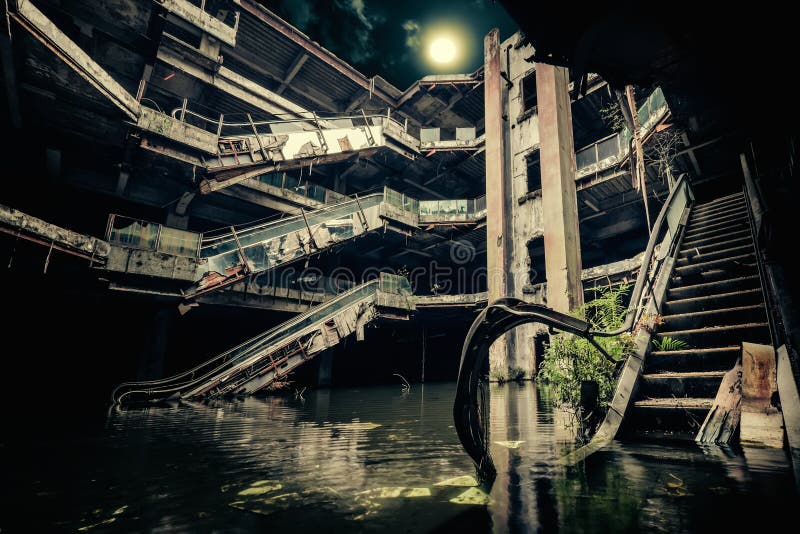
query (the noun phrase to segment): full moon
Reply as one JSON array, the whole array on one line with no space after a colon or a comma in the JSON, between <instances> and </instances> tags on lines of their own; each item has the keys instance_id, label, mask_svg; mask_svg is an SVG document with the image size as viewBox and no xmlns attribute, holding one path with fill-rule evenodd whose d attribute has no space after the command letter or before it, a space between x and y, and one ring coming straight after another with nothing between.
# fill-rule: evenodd
<instances>
[{"instance_id":1,"label":"full moon","mask_svg":"<svg viewBox=\"0 0 800 534\"><path fill-rule=\"evenodd\" d=\"M444 37L439 37L432 41L429 48L429 53L432 60L438 63L449 63L453 61L456 55L456 47L454 42L450 38Z\"/></svg>"}]
</instances>

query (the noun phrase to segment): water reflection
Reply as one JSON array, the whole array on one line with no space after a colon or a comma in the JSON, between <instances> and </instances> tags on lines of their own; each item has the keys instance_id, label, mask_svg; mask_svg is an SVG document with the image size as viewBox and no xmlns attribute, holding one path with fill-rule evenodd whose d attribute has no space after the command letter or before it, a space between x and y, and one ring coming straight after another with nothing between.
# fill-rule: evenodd
<instances>
[{"instance_id":1,"label":"water reflection","mask_svg":"<svg viewBox=\"0 0 800 534\"><path fill-rule=\"evenodd\" d=\"M3 438L3 471L10 474L0 527L19 525L23 531L206 531L245 532L279 528L288 531L518 532L539 531L594 532L647 531L690 532L742 526L744 509L764 527L786 514L797 501L791 469L782 451L615 444L574 468L562 468L557 460L574 446L574 432L563 427L559 413L554 414L546 392L529 385L492 386L490 396L492 453L499 472L487 505L467 505L450 502L471 488L435 483L475 473L452 428L453 384L415 386L405 397L398 386L306 391L303 397L252 398L237 402L183 403L169 407L112 410L104 424L85 434L59 437L44 432L10 453L7 438Z\"/></svg>"}]
</instances>

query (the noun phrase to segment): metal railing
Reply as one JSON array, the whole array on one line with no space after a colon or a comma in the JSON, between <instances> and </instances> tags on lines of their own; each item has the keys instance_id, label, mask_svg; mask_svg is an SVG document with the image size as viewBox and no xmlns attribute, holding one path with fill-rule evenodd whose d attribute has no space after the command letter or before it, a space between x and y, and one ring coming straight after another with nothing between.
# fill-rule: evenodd
<instances>
[{"instance_id":1,"label":"metal railing","mask_svg":"<svg viewBox=\"0 0 800 534\"><path fill-rule=\"evenodd\" d=\"M428 218L445 219L451 216L454 220L459 219L469 220L483 218L486 214L486 195L471 199L439 200L431 200L419 201L419 215L421 219Z\"/></svg>"},{"instance_id":2,"label":"metal railing","mask_svg":"<svg viewBox=\"0 0 800 534\"><path fill-rule=\"evenodd\" d=\"M417 214L419 213L419 203L420 201L403 193L401 193L388 187L384 187L384 201L388 204L396 207L402 210Z\"/></svg>"},{"instance_id":3,"label":"metal railing","mask_svg":"<svg viewBox=\"0 0 800 534\"><path fill-rule=\"evenodd\" d=\"M281 114L221 113L217 116L205 115L191 109L188 99L183 98L180 107L173 108L170 114L176 120L187 123L213 133L222 138L238 138L256 135L277 134L319 130L323 128L349 128L371 126L382 126L387 122L391 122L403 131L407 132L407 125L392 118L390 109L380 113L369 113L326 114L309 111Z\"/></svg>"},{"instance_id":4,"label":"metal railing","mask_svg":"<svg viewBox=\"0 0 800 534\"><path fill-rule=\"evenodd\" d=\"M618 162L628 154L631 133L626 126L619 132L612 134L576 151L576 166L579 176L582 170L608 159L611 164ZM668 109L662 88L656 88L649 96L638 110L639 122L644 132L649 132L664 115Z\"/></svg>"}]
</instances>

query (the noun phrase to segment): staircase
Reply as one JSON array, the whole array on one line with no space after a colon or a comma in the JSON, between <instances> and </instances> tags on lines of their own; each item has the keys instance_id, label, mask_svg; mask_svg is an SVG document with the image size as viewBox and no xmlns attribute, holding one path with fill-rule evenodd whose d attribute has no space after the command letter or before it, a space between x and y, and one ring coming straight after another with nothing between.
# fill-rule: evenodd
<instances>
[{"instance_id":1,"label":"staircase","mask_svg":"<svg viewBox=\"0 0 800 534\"><path fill-rule=\"evenodd\" d=\"M677 350L657 350L655 345L645 360L643 373L630 417L626 419L626 434L632 438L693 440L711 406L725 372L734 365L739 355L741 341L770 344L770 337L745 200L741 192L695 206L691 213L661 313L663 319L654 338L659 344L670 344L669 338L682 341L687 345Z\"/></svg>"}]
</instances>

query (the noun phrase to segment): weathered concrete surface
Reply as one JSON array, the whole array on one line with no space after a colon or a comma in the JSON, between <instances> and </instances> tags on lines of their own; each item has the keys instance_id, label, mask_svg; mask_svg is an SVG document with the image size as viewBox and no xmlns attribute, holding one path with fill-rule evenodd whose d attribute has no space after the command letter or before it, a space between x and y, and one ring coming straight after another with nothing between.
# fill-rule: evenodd
<instances>
[{"instance_id":1,"label":"weathered concrete surface","mask_svg":"<svg viewBox=\"0 0 800 534\"><path fill-rule=\"evenodd\" d=\"M382 201L379 212L380 217L401 223L406 226L411 227L417 227L419 223L419 218L418 214L403 210L391 204Z\"/></svg>"},{"instance_id":2,"label":"weathered concrete surface","mask_svg":"<svg viewBox=\"0 0 800 534\"><path fill-rule=\"evenodd\" d=\"M489 302L508 296L507 277L508 266L507 247L510 238L507 234L507 220L506 201L508 194L505 160L504 129L503 119L504 113L504 82L501 73L502 68L498 29L494 29L486 35L484 42L485 135L487 230L487 283ZM502 371L509 365L508 336L502 336L490 346L490 371Z\"/></svg>"},{"instance_id":3,"label":"weathered concrete surface","mask_svg":"<svg viewBox=\"0 0 800 534\"><path fill-rule=\"evenodd\" d=\"M208 154L216 155L218 151L218 137L212 133L178 120L168 115L146 107L142 107L140 116L136 124L140 129L160 135L178 143L189 146Z\"/></svg>"},{"instance_id":4,"label":"weathered concrete surface","mask_svg":"<svg viewBox=\"0 0 800 534\"><path fill-rule=\"evenodd\" d=\"M162 6L169 12L177 16L195 26L204 32L225 43L231 46L235 46L237 30L233 27L227 25L222 21L185 0L153 0L158 4Z\"/></svg>"},{"instance_id":5,"label":"weathered concrete surface","mask_svg":"<svg viewBox=\"0 0 800 534\"><path fill-rule=\"evenodd\" d=\"M777 364L775 352L773 346L742 342L742 408L740 437L742 444L752 444L779 448L783 446L783 418L773 400L778 390L777 381Z\"/></svg>"},{"instance_id":6,"label":"weathered concrete surface","mask_svg":"<svg viewBox=\"0 0 800 534\"><path fill-rule=\"evenodd\" d=\"M777 384L780 397L786 433L790 448L800 453L800 396L792 371L788 353L785 345L777 349Z\"/></svg>"},{"instance_id":7,"label":"weathered concrete surface","mask_svg":"<svg viewBox=\"0 0 800 534\"><path fill-rule=\"evenodd\" d=\"M568 312L583 304L583 294L580 280L581 258L575 178L576 169L572 131L571 102L568 89L568 72L566 68L543 64L536 64L536 78L539 126L543 216L545 223L545 257L548 285L548 305L557 311Z\"/></svg>"},{"instance_id":8,"label":"weathered concrete surface","mask_svg":"<svg viewBox=\"0 0 800 534\"><path fill-rule=\"evenodd\" d=\"M51 242L96 258L100 262L107 258L112 248L110 244L102 240L59 227L15 209L0 204L0 222L10 228L36 236L47 242Z\"/></svg>"},{"instance_id":9,"label":"weathered concrete surface","mask_svg":"<svg viewBox=\"0 0 800 534\"><path fill-rule=\"evenodd\" d=\"M376 295L375 304L382 308L388 308L392 309L412 311L416 309L415 300L409 296L401 295L379 291Z\"/></svg>"},{"instance_id":10,"label":"weathered concrete surface","mask_svg":"<svg viewBox=\"0 0 800 534\"><path fill-rule=\"evenodd\" d=\"M464 140L445 140L420 142L420 151L435 150L476 150L485 144L485 135L482 135L474 139Z\"/></svg>"},{"instance_id":11,"label":"weathered concrete surface","mask_svg":"<svg viewBox=\"0 0 800 534\"><path fill-rule=\"evenodd\" d=\"M443 295L421 295L412 297L418 309L419 308L456 307L469 307L484 306L487 304L488 292L479 292L481 293L467 294Z\"/></svg>"},{"instance_id":12,"label":"weathered concrete surface","mask_svg":"<svg viewBox=\"0 0 800 534\"><path fill-rule=\"evenodd\" d=\"M197 282L205 272L205 261L196 259L168 254L155 251L124 248L117 246L112 246L105 266L106 270L128 274L149 276L166 279L190 282Z\"/></svg>"},{"instance_id":13,"label":"weathered concrete surface","mask_svg":"<svg viewBox=\"0 0 800 534\"><path fill-rule=\"evenodd\" d=\"M51 50L77 73L99 91L130 118L136 120L140 112L140 103L117 82L110 75L28 0L16 0L11 16L24 28Z\"/></svg>"},{"instance_id":14,"label":"weathered concrete surface","mask_svg":"<svg viewBox=\"0 0 800 534\"><path fill-rule=\"evenodd\" d=\"M504 55L508 60L507 73L511 81L506 104L506 160L509 167L510 187L505 200L510 217L508 229L511 236L508 248L509 295L533 303L546 304L544 283L546 273L532 272L532 262L528 246L533 240L541 239L544 234L544 224L540 193L530 190L528 172L528 158L535 155L539 148L538 116L534 110L525 110L524 80L535 73L533 64L525 59L533 55L533 48L528 44L521 46L520 35L515 35L501 45L501 49L508 52ZM524 324L505 335L509 340L509 365L523 368L531 376L535 374L538 364L534 350L534 338L538 333L548 331L543 324Z\"/></svg>"}]
</instances>

